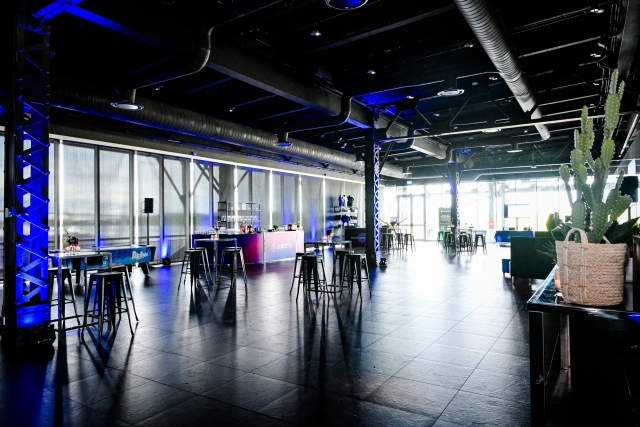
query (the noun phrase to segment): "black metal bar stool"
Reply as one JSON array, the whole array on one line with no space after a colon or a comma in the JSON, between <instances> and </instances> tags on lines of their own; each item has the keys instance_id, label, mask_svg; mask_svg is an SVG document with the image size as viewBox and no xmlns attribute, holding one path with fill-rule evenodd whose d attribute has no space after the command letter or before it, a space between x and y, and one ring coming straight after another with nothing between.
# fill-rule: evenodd
<instances>
[{"instance_id":1,"label":"black metal bar stool","mask_svg":"<svg viewBox=\"0 0 640 427\"><path fill-rule=\"evenodd\" d=\"M483 249L483 253L486 253L487 251L486 246L485 235L483 234L476 234L475 239L474 248L474 252L477 252L478 245L479 241L481 241L481 245Z\"/></svg>"},{"instance_id":2,"label":"black metal bar stool","mask_svg":"<svg viewBox=\"0 0 640 427\"><path fill-rule=\"evenodd\" d=\"M457 252L462 253L463 251L467 252L471 252L471 240L470 236L466 233L462 232L464 233L459 234L458 239L458 243Z\"/></svg>"},{"instance_id":3,"label":"black metal bar stool","mask_svg":"<svg viewBox=\"0 0 640 427\"><path fill-rule=\"evenodd\" d=\"M68 267L62 267L62 284L60 287L60 289L64 290L64 283L66 279L69 289L71 295L70 299L66 298L63 293L63 298L64 304L73 304L75 315L78 325L80 325L79 314L78 316L74 292L72 282L72 278L70 270ZM54 283L54 279L57 279L58 271L58 267L48 268L49 299L52 307L58 304L60 300L60 295L55 299L52 298L53 294Z\"/></svg>"},{"instance_id":4,"label":"black metal bar stool","mask_svg":"<svg viewBox=\"0 0 640 427\"><path fill-rule=\"evenodd\" d=\"M131 333L134 334L129 313L128 301L125 291L125 281L123 273L119 272L111 272L109 273L98 273L90 275L90 279L85 291L84 316L81 334L84 337L84 331L87 326L87 320L89 316L93 319L98 318L98 327L99 337L102 337L103 325L106 317L109 324L115 328L115 319L117 314L121 317L122 313L126 311ZM120 300L122 294L126 296L123 299L125 303L125 310L120 307L116 310L116 302ZM90 299L93 292L94 297L93 304L93 309L89 311ZM105 310L109 311L105 317Z\"/></svg>"},{"instance_id":5,"label":"black metal bar stool","mask_svg":"<svg viewBox=\"0 0 640 427\"><path fill-rule=\"evenodd\" d=\"M343 275L344 267L344 263L346 256L353 253L353 251L347 250L337 250L334 252L335 256L332 271L332 279L331 283L335 290L336 282L336 275L341 279ZM342 285L341 281L339 285Z\"/></svg>"},{"instance_id":6,"label":"black metal bar stool","mask_svg":"<svg viewBox=\"0 0 640 427\"><path fill-rule=\"evenodd\" d=\"M410 245L413 252L415 246L415 242L414 237L411 233L405 233L403 237L404 237L404 245L407 251Z\"/></svg>"},{"instance_id":7,"label":"black metal bar stool","mask_svg":"<svg viewBox=\"0 0 640 427\"><path fill-rule=\"evenodd\" d=\"M190 250L201 251L200 261L201 260L199 267L204 272L205 280L209 283L213 283L207 250L207 247L195 247Z\"/></svg>"},{"instance_id":8,"label":"black metal bar stool","mask_svg":"<svg viewBox=\"0 0 640 427\"><path fill-rule=\"evenodd\" d=\"M296 252L295 262L294 264L293 275L292 284L290 289L290 293L291 293L296 280L296 279L300 280L302 278L303 272L302 267L298 268L298 260L301 260L302 256L306 255L307 254L315 255L316 253L312 251L308 252Z\"/></svg>"},{"instance_id":9,"label":"black metal bar stool","mask_svg":"<svg viewBox=\"0 0 640 427\"><path fill-rule=\"evenodd\" d=\"M439 246L441 241L444 246L444 232L442 231L438 231L438 233L436 242L437 246Z\"/></svg>"},{"instance_id":10,"label":"black metal bar stool","mask_svg":"<svg viewBox=\"0 0 640 427\"><path fill-rule=\"evenodd\" d=\"M358 285L360 298L361 297L362 283L363 280L367 280L369 284L370 292L371 297L371 286L369 272L366 257L364 258L359 254L348 254L345 258L343 275L341 279L341 287L345 279L348 279L349 289L351 293L352 291L354 279ZM366 277L362 278L362 269L363 267L366 273Z\"/></svg>"},{"instance_id":11,"label":"black metal bar stool","mask_svg":"<svg viewBox=\"0 0 640 427\"><path fill-rule=\"evenodd\" d=\"M239 257L241 262L241 266L244 280L245 287L247 284L247 278L246 271L242 249L241 247L228 247L222 250L222 255L220 265L220 274L218 278L219 282L223 279L229 279L231 282L231 286L235 285L237 270L237 258ZM229 276L223 276L223 272L227 255L229 255Z\"/></svg>"},{"instance_id":12,"label":"black metal bar stool","mask_svg":"<svg viewBox=\"0 0 640 427\"><path fill-rule=\"evenodd\" d=\"M124 286L126 291L128 291L128 297L125 292L125 296L131 302L135 317L136 321L139 321L136 310L132 290L132 288L129 276L130 272L128 266L124 265L120 265L118 266L113 266L110 272L115 272L122 273L124 278ZM107 269L98 269L98 273L107 273L110 271Z\"/></svg>"},{"instance_id":13,"label":"black metal bar stool","mask_svg":"<svg viewBox=\"0 0 640 427\"><path fill-rule=\"evenodd\" d=\"M296 300L298 299L301 281L303 285L303 292L311 292L312 281L313 283L316 296L316 301L318 301L319 288L323 282L326 286L326 275L324 281L319 278L318 264L322 265L324 271L324 262L320 263L318 260L319 256L315 254L306 253L301 258L301 269L302 273L298 281Z\"/></svg>"},{"instance_id":14,"label":"black metal bar stool","mask_svg":"<svg viewBox=\"0 0 640 427\"><path fill-rule=\"evenodd\" d=\"M193 285L195 277L197 283L200 277L200 270L201 258L203 255L202 251L198 250L191 250L185 250L183 257L180 276L179 287L181 286L182 282L183 274L184 276L186 285L186 276L189 275L191 285Z\"/></svg>"}]
</instances>

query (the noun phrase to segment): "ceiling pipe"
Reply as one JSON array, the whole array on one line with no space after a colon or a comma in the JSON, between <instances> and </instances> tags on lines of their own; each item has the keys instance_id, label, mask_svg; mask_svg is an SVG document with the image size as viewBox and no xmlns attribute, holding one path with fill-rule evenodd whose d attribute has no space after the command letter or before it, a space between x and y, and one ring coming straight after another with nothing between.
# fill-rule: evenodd
<instances>
[{"instance_id":1,"label":"ceiling pipe","mask_svg":"<svg viewBox=\"0 0 640 427\"><path fill-rule=\"evenodd\" d=\"M273 133L230 122L188 110L141 98L137 101L144 106L143 110L131 111L112 108L113 95L110 91L89 86L78 82L69 85L60 84L52 85L51 106L66 109L169 131L228 143L291 157L295 157L316 162L344 167L354 171L363 171L363 165L355 162L355 157L345 153L294 139L290 140L292 145L288 147L273 146L278 138ZM385 165L380 174L393 177L402 177L402 168L391 165Z\"/></svg>"},{"instance_id":2,"label":"ceiling pipe","mask_svg":"<svg viewBox=\"0 0 640 427\"><path fill-rule=\"evenodd\" d=\"M520 66L516 55L511 46L507 35L494 11L488 6L484 0L453 0L464 17L471 29L511 91L525 113L531 113L531 119L538 119L542 117L541 111L537 104L534 94ZM549 139L550 135L548 128L540 123L535 125L543 140Z\"/></svg>"},{"instance_id":3,"label":"ceiling pipe","mask_svg":"<svg viewBox=\"0 0 640 427\"><path fill-rule=\"evenodd\" d=\"M260 6L249 5L247 10L235 10L233 15L220 18L215 22L211 22L199 28L196 33L196 49L189 55L185 55L144 68L140 71L131 73L118 85L117 91L122 97L123 101L132 105L140 105L135 102L136 90L145 87L154 86L164 82L183 77L200 72L208 63L212 48L211 37L212 31L220 25L231 22L236 19L258 11L268 6L279 3L281 0L269 2Z\"/></svg>"},{"instance_id":4,"label":"ceiling pipe","mask_svg":"<svg viewBox=\"0 0 640 427\"><path fill-rule=\"evenodd\" d=\"M347 123L350 118L352 110L351 104L356 95L352 94L351 95L343 94L341 100L341 111L336 115L316 119L295 121L297 123L283 126L278 130L278 134L282 132L287 134L292 133L329 127L334 126L339 126Z\"/></svg>"}]
</instances>

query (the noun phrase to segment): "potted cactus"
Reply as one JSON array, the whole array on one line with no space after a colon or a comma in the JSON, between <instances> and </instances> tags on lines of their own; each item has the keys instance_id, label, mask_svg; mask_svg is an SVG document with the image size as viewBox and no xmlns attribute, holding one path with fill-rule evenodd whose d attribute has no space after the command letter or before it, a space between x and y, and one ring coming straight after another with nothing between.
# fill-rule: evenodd
<instances>
[{"instance_id":1,"label":"potted cactus","mask_svg":"<svg viewBox=\"0 0 640 427\"><path fill-rule=\"evenodd\" d=\"M626 244L609 244L604 235L611 225L631 204L631 197L621 195L619 190L625 172L620 172L615 187L609 191L605 199L605 189L610 166L614 155L615 145L612 137L618 122L620 102L624 88L624 81L617 85L617 69L613 74L605 107L604 131L600 158L594 159L591 152L595 138L593 127L593 119L589 118L586 106L582 109L581 129L575 131L575 147L572 151L570 159L573 172L573 191L570 184L571 176L569 168L566 164L561 166L560 172L572 209L572 227L563 242L556 242L557 260L564 298L567 302L590 305L614 305L622 303L626 249ZM589 171L592 172L593 182L588 184ZM587 225L587 214L590 210L590 223ZM575 235L575 242L569 239Z\"/></svg>"}]
</instances>

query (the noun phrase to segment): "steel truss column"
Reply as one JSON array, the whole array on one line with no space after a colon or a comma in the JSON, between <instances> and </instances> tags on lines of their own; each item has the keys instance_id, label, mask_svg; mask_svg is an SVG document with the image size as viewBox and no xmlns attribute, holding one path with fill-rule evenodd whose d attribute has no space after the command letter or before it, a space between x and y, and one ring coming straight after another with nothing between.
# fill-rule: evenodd
<instances>
[{"instance_id":1,"label":"steel truss column","mask_svg":"<svg viewBox=\"0 0 640 427\"><path fill-rule=\"evenodd\" d=\"M458 169L457 156L457 152L454 150L452 157L453 163L447 165L448 179L450 184L451 202L451 215L452 225L456 227L455 231L456 235L456 243L458 240L458 236L460 228L459 201L460 174Z\"/></svg>"},{"instance_id":2,"label":"steel truss column","mask_svg":"<svg viewBox=\"0 0 640 427\"><path fill-rule=\"evenodd\" d=\"M369 266L377 266L379 258L380 239L379 198L379 182L380 174L379 150L380 146L378 142L380 138L376 129L372 129L367 135L365 147L365 180L366 246L366 257Z\"/></svg>"},{"instance_id":3,"label":"steel truss column","mask_svg":"<svg viewBox=\"0 0 640 427\"><path fill-rule=\"evenodd\" d=\"M49 123L50 90L49 85L49 24L36 21L27 13L27 1L10 2L7 33L9 37L7 44L9 65L7 79L7 130L5 146L5 280L4 306L6 315L5 336L13 345L24 347L51 341L53 337L49 335L50 309L48 277L48 253Z\"/></svg>"}]
</instances>

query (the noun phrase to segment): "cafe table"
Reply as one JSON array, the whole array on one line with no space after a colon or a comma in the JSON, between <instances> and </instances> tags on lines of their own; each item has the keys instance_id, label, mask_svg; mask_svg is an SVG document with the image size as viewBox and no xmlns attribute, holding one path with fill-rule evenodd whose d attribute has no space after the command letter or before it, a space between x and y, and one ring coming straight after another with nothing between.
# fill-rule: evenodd
<instances>
[{"instance_id":1,"label":"cafe table","mask_svg":"<svg viewBox=\"0 0 640 427\"><path fill-rule=\"evenodd\" d=\"M308 245L314 248L323 247L321 248L328 247L333 247L335 252L335 246L338 245L348 246L350 251L352 248L352 242L349 240L333 240L328 242L326 241L305 241L304 246L304 251L306 252ZM324 259L324 249L321 253L322 258Z\"/></svg>"},{"instance_id":2,"label":"cafe table","mask_svg":"<svg viewBox=\"0 0 640 427\"><path fill-rule=\"evenodd\" d=\"M73 253L61 251L49 251L49 257L53 263L57 265L58 271L57 276L58 300L58 317L57 321L58 325L58 332L65 330L68 330L80 328L81 326L66 327L65 318L65 314L64 291L62 275L62 265L64 261L77 259L84 260L84 272L85 294L85 299L89 297L87 294L88 290L87 281L87 259L91 257L100 257L108 259L106 265L103 263L104 268L108 268L111 272L112 262L111 253L107 252L83 251L78 251ZM64 336L64 334L59 334L59 336Z\"/></svg>"},{"instance_id":3,"label":"cafe table","mask_svg":"<svg viewBox=\"0 0 640 427\"><path fill-rule=\"evenodd\" d=\"M570 371L571 367L570 330L570 316L581 317L597 317L614 321L624 321L637 322L640 317L640 294L633 283L625 283L623 302L617 306L604 307L584 306L565 302L560 291L556 289L554 277L557 265L547 277L527 303L529 322L530 362L531 425L535 427L545 425L545 412L546 392L554 390L554 384L548 384L551 374L551 366L559 365L560 370ZM559 319L559 330L556 336L545 336L545 321ZM545 355L550 349L553 355L551 359L545 359ZM558 364L554 364L555 356L559 356ZM547 343L551 348L544 349Z\"/></svg>"},{"instance_id":4,"label":"cafe table","mask_svg":"<svg viewBox=\"0 0 640 427\"><path fill-rule=\"evenodd\" d=\"M221 242L233 242L233 247L237 249L237 238L206 238L202 239L194 239L194 248L202 247L206 247L206 243L209 243L213 245L213 257L209 257L209 265L213 264L215 273L214 277L216 281L219 281L219 274L218 267L220 259L218 255L218 244ZM233 259L234 267L235 268L236 259L234 255Z\"/></svg>"}]
</instances>

